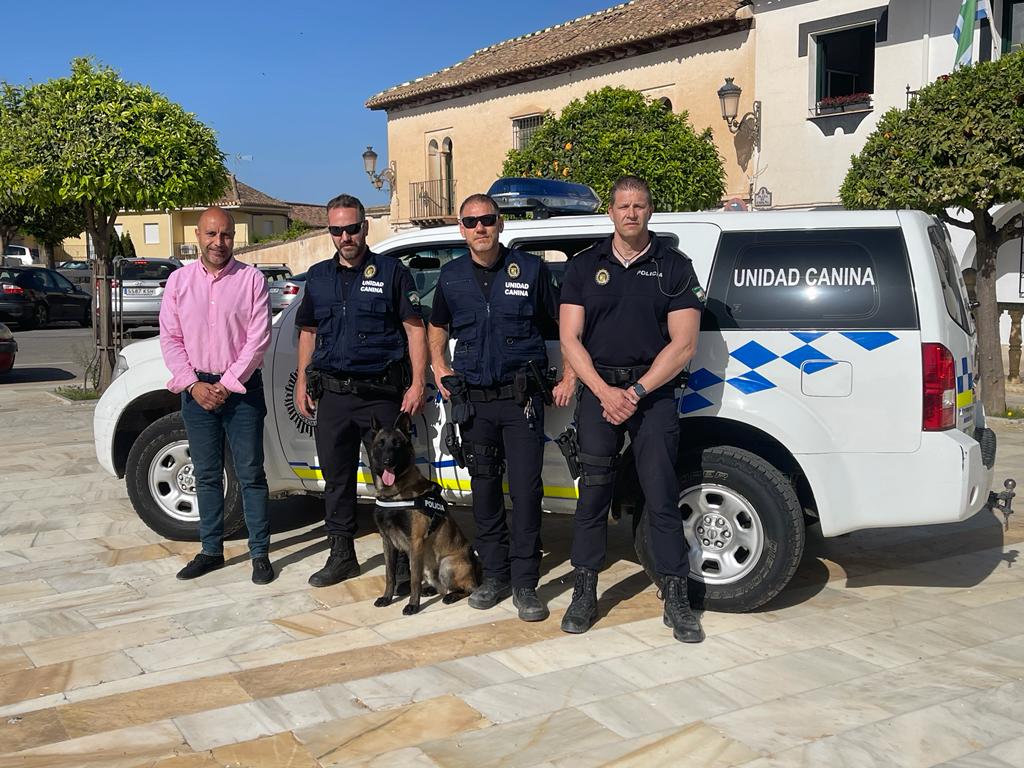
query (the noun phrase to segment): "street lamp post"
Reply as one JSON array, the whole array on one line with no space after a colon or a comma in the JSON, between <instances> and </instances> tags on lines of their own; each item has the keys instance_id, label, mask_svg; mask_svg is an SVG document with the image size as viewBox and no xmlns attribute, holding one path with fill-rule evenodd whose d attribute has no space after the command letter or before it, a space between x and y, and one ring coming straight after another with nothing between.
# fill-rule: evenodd
<instances>
[{"instance_id":1,"label":"street lamp post","mask_svg":"<svg viewBox=\"0 0 1024 768\"><path fill-rule=\"evenodd\" d=\"M378 157L378 153L374 152L372 146L368 146L362 155L365 170L369 178L372 185L379 191L386 183L389 188L389 196L393 196L395 191L396 175L396 162L390 161L387 167L378 174L376 171L376 164Z\"/></svg>"}]
</instances>

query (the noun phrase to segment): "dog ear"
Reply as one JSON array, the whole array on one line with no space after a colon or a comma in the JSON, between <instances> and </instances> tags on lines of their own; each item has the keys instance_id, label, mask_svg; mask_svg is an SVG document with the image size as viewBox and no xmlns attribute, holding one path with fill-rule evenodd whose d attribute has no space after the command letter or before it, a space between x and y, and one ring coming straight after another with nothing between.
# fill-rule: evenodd
<instances>
[{"instance_id":1,"label":"dog ear","mask_svg":"<svg viewBox=\"0 0 1024 768\"><path fill-rule=\"evenodd\" d=\"M371 415L370 428L371 432L375 434L380 430L382 426L375 413Z\"/></svg>"},{"instance_id":2,"label":"dog ear","mask_svg":"<svg viewBox=\"0 0 1024 768\"><path fill-rule=\"evenodd\" d=\"M401 431L406 435L411 437L411 419L408 413L400 412L396 420L393 428Z\"/></svg>"}]
</instances>

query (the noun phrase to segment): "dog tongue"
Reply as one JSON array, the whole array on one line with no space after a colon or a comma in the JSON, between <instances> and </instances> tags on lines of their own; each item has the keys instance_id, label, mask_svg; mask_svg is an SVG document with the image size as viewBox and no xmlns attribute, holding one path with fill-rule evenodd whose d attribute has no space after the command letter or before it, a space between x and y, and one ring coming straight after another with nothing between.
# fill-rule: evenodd
<instances>
[{"instance_id":1,"label":"dog tongue","mask_svg":"<svg viewBox=\"0 0 1024 768\"><path fill-rule=\"evenodd\" d=\"M384 469L381 475L381 479L384 485L389 486L393 485L395 480L395 475L392 471L388 469Z\"/></svg>"}]
</instances>

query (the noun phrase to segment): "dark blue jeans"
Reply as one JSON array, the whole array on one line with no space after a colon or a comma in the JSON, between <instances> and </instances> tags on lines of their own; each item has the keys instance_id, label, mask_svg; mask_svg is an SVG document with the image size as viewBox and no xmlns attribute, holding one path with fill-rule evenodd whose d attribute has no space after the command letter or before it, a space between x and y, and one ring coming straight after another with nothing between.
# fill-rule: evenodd
<instances>
[{"instance_id":1,"label":"dark blue jeans","mask_svg":"<svg viewBox=\"0 0 1024 768\"><path fill-rule=\"evenodd\" d=\"M263 427L267 412L260 370L256 370L245 384L247 392L243 395L232 393L223 406L215 412L206 411L186 392L182 392L182 415L188 436L195 477L200 521L199 530L203 554L223 555L223 534L224 490L223 483L225 438L230 450L234 469L240 486L244 515L249 534L250 557L267 556L269 548L268 485L264 469ZM219 377L201 374L200 380L214 383Z\"/></svg>"}]
</instances>

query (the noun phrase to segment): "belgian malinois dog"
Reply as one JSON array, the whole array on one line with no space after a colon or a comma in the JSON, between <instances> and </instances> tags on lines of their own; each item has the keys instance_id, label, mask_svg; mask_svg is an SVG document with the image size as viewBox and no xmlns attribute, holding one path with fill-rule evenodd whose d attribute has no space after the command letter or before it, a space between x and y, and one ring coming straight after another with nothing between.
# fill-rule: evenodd
<instances>
[{"instance_id":1,"label":"belgian malinois dog","mask_svg":"<svg viewBox=\"0 0 1024 768\"><path fill-rule=\"evenodd\" d=\"M444 604L453 603L472 592L480 582L480 564L462 531L448 514L438 486L424 477L416 466L409 414L401 413L392 428L383 428L374 416L371 420L372 437L368 454L377 494L374 518L383 540L386 571L385 593L373 603L380 608L392 603L396 590L396 564L399 550L408 553L410 564L410 598L402 613L410 616L419 611L424 579L432 589L429 594L442 594Z\"/></svg>"}]
</instances>

